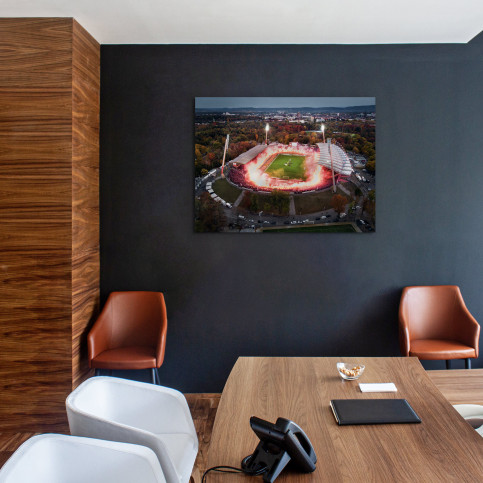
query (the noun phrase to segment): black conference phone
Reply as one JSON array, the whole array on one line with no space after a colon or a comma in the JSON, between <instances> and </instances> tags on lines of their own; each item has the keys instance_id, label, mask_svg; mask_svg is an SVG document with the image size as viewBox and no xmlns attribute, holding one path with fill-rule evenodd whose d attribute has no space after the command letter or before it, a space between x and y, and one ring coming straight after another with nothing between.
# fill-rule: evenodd
<instances>
[{"instance_id":1,"label":"black conference phone","mask_svg":"<svg viewBox=\"0 0 483 483\"><path fill-rule=\"evenodd\" d=\"M260 441L252 455L246 457L242 462L242 469L249 474L263 474L263 480L268 483L273 482L289 462L293 468L303 472L312 472L316 469L315 465L317 458L309 439L304 432L296 423L284 418L278 418L275 424L269 422L256 417L250 417L250 425Z\"/></svg>"}]
</instances>

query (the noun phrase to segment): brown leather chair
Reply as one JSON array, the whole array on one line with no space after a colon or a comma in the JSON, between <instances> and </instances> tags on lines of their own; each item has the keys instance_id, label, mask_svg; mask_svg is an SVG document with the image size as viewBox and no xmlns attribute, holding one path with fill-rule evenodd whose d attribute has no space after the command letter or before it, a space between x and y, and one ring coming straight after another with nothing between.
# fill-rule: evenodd
<instances>
[{"instance_id":1,"label":"brown leather chair","mask_svg":"<svg viewBox=\"0 0 483 483\"><path fill-rule=\"evenodd\" d=\"M471 368L470 358L478 358L480 326L465 306L459 287L450 285L441 286L411 286L403 289L399 311L399 337L401 353L405 356L415 356L423 360L446 360L446 367L450 369L450 360L457 359L465 359L465 368Z\"/></svg>"},{"instance_id":2,"label":"brown leather chair","mask_svg":"<svg viewBox=\"0 0 483 483\"><path fill-rule=\"evenodd\" d=\"M163 294L158 292L147 292L134 291L130 292L114 292L110 294L102 311L88 335L88 356L90 368L96 368L96 376L102 369L115 370L151 369L153 382L159 384L158 368L163 364L166 343L167 323L166 307Z\"/></svg>"}]
</instances>

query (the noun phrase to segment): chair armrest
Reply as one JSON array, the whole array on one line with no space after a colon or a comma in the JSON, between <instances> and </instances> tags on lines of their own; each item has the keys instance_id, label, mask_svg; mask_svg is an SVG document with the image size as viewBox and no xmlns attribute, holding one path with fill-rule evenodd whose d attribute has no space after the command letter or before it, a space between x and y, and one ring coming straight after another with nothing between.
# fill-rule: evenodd
<instances>
[{"instance_id":1,"label":"chair armrest","mask_svg":"<svg viewBox=\"0 0 483 483\"><path fill-rule=\"evenodd\" d=\"M91 363L92 359L104 351L110 349L109 345L112 331L111 318L109 314L110 310L108 301L90 331L87 338L88 346L88 356L89 366Z\"/></svg>"},{"instance_id":2,"label":"chair armrest","mask_svg":"<svg viewBox=\"0 0 483 483\"><path fill-rule=\"evenodd\" d=\"M402 294L399 309L399 342L401 355L405 356L409 356L410 346L409 324L407 318L406 309L407 299L407 289L405 288Z\"/></svg>"},{"instance_id":3,"label":"chair armrest","mask_svg":"<svg viewBox=\"0 0 483 483\"><path fill-rule=\"evenodd\" d=\"M478 357L479 347L479 342L480 326L476 320L468 310L460 294L459 301L456 305L455 310L455 326L458 327L458 332L457 336L459 341L475 349L476 357Z\"/></svg>"},{"instance_id":4,"label":"chair armrest","mask_svg":"<svg viewBox=\"0 0 483 483\"><path fill-rule=\"evenodd\" d=\"M156 363L157 367L161 366L164 360L165 350L166 345L167 327L167 314L166 307L163 294L161 292L160 294L161 316L161 320L159 334L157 343L156 348Z\"/></svg>"},{"instance_id":5,"label":"chair armrest","mask_svg":"<svg viewBox=\"0 0 483 483\"><path fill-rule=\"evenodd\" d=\"M400 323L399 328L399 342L401 355L405 356L409 357L410 345L409 331L407 327L403 327Z\"/></svg>"}]
</instances>

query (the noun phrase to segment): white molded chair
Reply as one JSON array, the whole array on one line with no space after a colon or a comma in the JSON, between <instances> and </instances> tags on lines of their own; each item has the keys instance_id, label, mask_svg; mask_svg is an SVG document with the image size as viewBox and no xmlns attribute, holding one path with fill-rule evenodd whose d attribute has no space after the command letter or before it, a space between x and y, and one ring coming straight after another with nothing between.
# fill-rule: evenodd
<instances>
[{"instance_id":1,"label":"white molded chair","mask_svg":"<svg viewBox=\"0 0 483 483\"><path fill-rule=\"evenodd\" d=\"M125 483L166 483L157 458L153 451L148 448L136 445L56 434L45 434L30 438L17 449L0 471L0 483L25 483L29 482L42 483L104 483L108 482Z\"/></svg>"},{"instance_id":2,"label":"white molded chair","mask_svg":"<svg viewBox=\"0 0 483 483\"><path fill-rule=\"evenodd\" d=\"M168 483L188 483L198 451L198 438L186 400L182 394L174 389L112 377L95 377L87 380L68 396L66 403L67 412L71 434L108 440L132 443L150 447L156 454Z\"/></svg>"},{"instance_id":3,"label":"white molded chair","mask_svg":"<svg viewBox=\"0 0 483 483\"><path fill-rule=\"evenodd\" d=\"M483 405L467 404L458 404L453 406L463 418L469 422L479 434L483 437ZM479 427L477 423L481 423Z\"/></svg>"}]
</instances>

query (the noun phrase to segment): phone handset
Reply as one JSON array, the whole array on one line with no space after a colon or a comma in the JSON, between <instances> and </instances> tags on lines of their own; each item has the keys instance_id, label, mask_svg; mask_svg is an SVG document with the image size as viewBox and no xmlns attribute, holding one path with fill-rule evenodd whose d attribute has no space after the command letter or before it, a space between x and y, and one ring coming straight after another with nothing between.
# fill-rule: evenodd
<instances>
[{"instance_id":1,"label":"phone handset","mask_svg":"<svg viewBox=\"0 0 483 483\"><path fill-rule=\"evenodd\" d=\"M300 471L307 472L312 472L316 469L315 465L317 458L313 447L304 431L294 422L284 418L278 418L275 424L269 422L256 417L250 417L250 426L260 440L254 452L242 461L242 467L245 472L252 474L263 474L263 480L268 483L272 483L278 476L286 465L290 462Z\"/></svg>"},{"instance_id":2,"label":"phone handset","mask_svg":"<svg viewBox=\"0 0 483 483\"><path fill-rule=\"evenodd\" d=\"M294 438L287 438L287 449L293 461L302 471L311 472L315 470L315 465L317 458L312 445L308 437L299 425L292 421L284 418L278 418L275 426L283 432L290 431L294 436Z\"/></svg>"}]
</instances>

